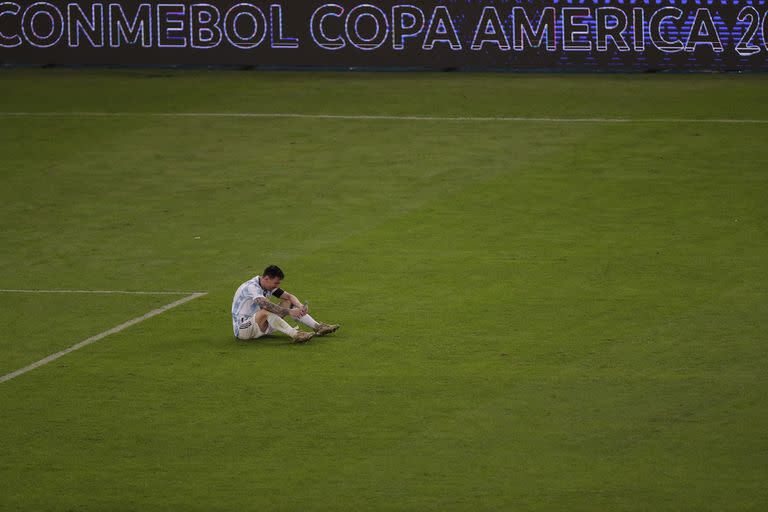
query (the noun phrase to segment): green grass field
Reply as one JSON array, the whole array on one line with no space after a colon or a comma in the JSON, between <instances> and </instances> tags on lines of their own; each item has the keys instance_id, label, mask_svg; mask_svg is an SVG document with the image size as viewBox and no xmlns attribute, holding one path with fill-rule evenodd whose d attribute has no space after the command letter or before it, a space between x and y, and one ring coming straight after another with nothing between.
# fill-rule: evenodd
<instances>
[{"instance_id":1,"label":"green grass field","mask_svg":"<svg viewBox=\"0 0 768 512\"><path fill-rule=\"evenodd\" d=\"M768 123L489 121L297 118L1 115L0 120L0 288L209 292L202 296L0 385L0 511L408 510L631 511L765 510L768 505ZM271 113L477 117L768 119L767 76L273 73L153 70L5 70L0 70L0 112ZM0 293L0 376L183 296ZM309 301L317 319L343 324L339 333L296 346L279 337L248 343L232 339L229 307L236 287L274 262L287 272L284 288Z\"/></svg>"}]
</instances>

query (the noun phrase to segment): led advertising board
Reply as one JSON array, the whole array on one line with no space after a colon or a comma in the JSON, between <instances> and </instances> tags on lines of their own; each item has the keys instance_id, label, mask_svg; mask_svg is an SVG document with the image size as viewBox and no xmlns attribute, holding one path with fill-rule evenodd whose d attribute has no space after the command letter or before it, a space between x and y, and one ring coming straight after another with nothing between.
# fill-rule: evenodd
<instances>
[{"instance_id":1,"label":"led advertising board","mask_svg":"<svg viewBox=\"0 0 768 512\"><path fill-rule=\"evenodd\" d=\"M480 69L590 71L674 70L681 71L768 71L768 6L765 0L644 0L530 0L377 1L363 2L278 1L144 2L128 1L94 2L24 1L0 1L0 64L119 65L226 65L270 67Z\"/></svg>"}]
</instances>

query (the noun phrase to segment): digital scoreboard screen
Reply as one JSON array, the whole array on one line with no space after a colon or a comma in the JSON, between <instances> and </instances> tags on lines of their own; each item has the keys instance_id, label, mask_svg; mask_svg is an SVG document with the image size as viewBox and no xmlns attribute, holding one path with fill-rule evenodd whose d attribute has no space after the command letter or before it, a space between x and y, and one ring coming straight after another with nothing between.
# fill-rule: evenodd
<instances>
[{"instance_id":1,"label":"digital scoreboard screen","mask_svg":"<svg viewBox=\"0 0 768 512\"><path fill-rule=\"evenodd\" d=\"M765 0L645 0L559 0L541 1L487 0L334 2L285 0L258 2L118 2L0 1L0 64L119 65L226 65L276 67L326 67L595 71L671 70L686 71L768 71L768 5Z\"/></svg>"}]
</instances>

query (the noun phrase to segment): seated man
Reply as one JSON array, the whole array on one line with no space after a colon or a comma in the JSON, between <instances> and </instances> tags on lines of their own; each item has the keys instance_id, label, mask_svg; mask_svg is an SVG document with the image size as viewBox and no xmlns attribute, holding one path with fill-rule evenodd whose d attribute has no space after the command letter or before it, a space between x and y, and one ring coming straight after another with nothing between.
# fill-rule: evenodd
<instances>
[{"instance_id":1,"label":"seated man","mask_svg":"<svg viewBox=\"0 0 768 512\"><path fill-rule=\"evenodd\" d=\"M284 275L283 271L275 265L271 265L266 268L261 276L257 276L243 283L236 291L232 306L232 318L235 337L239 339L255 339L278 330L290 336L295 342L302 343L309 341L314 335L323 336L337 330L340 326L316 322L308 313L308 307L300 302L297 297L279 288ZM282 319L288 314L299 322L313 329L313 333L301 331L292 327ZM279 305L270 301L271 295L280 299Z\"/></svg>"}]
</instances>

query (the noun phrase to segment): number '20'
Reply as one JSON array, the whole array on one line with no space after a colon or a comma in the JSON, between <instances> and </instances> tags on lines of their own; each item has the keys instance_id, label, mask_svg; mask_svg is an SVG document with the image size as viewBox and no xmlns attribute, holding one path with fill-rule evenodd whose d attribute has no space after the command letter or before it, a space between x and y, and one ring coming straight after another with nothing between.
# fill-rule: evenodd
<instances>
[{"instance_id":1,"label":"number '20'","mask_svg":"<svg viewBox=\"0 0 768 512\"><path fill-rule=\"evenodd\" d=\"M745 6L739 13L737 18L739 22L748 22L748 26L743 35L736 46L737 53L742 56L747 56L754 55L762 50L759 45L751 43L760 25L760 13L752 6ZM768 50L768 12L762 19L762 35L764 47Z\"/></svg>"}]
</instances>

